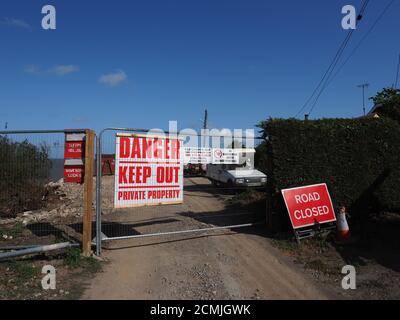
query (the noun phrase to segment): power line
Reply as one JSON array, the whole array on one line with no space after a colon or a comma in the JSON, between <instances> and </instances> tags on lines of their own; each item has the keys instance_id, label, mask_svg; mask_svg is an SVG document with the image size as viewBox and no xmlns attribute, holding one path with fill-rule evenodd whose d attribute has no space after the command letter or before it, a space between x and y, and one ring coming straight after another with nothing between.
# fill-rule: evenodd
<instances>
[{"instance_id":1,"label":"power line","mask_svg":"<svg viewBox=\"0 0 400 320\"><path fill-rule=\"evenodd\" d=\"M391 0L385 7L383 10L371 26L366 33L357 44L345 60L340 66L335 73L331 78L328 84L327 85L328 87L333 80L343 68L358 49L364 41L374 29L378 23L382 18L390 7L394 2L396 0Z\"/></svg>"},{"instance_id":2,"label":"power line","mask_svg":"<svg viewBox=\"0 0 400 320\"><path fill-rule=\"evenodd\" d=\"M331 70L324 84L316 98L308 113L310 115L314 109L320 97L329 84L329 81L337 64L339 61L346 47L349 42L351 36L355 30L353 28L350 33L350 36L345 43L342 51L341 51L339 56ZM366 8L370 0L366 0L363 6L360 10L360 12L358 16L360 20L363 16Z\"/></svg>"},{"instance_id":3,"label":"power line","mask_svg":"<svg viewBox=\"0 0 400 320\"><path fill-rule=\"evenodd\" d=\"M308 113L308 115L310 115L317 103L320 97L327 86L327 82L329 79L339 60L344 50L347 45L354 30L353 29L351 33L350 31L350 37L348 37L346 42L345 42L344 46L330 71L325 82L323 86L316 97Z\"/></svg>"},{"instance_id":4,"label":"power line","mask_svg":"<svg viewBox=\"0 0 400 320\"><path fill-rule=\"evenodd\" d=\"M314 90L310 97L307 100L298 112L295 117L297 117L305 108L309 103L316 93L324 81L334 62L337 58L339 54L339 53L342 49L343 45L347 40L353 31L352 29L350 32L351 33L348 33L344 41L343 41L333 60L326 71L325 72L322 78L315 89Z\"/></svg>"},{"instance_id":5,"label":"power line","mask_svg":"<svg viewBox=\"0 0 400 320\"><path fill-rule=\"evenodd\" d=\"M315 99L309 113L312 111L324 89L326 88L326 84L330 77L339 60L349 41L355 29L351 29L337 51L332 61L315 89L311 95L300 109L295 116L296 117L308 106L310 102L315 96ZM360 10L359 14L357 18L357 23L362 19L363 15L368 4L370 0L365 0ZM317 94L318 90L320 92Z\"/></svg>"}]
</instances>

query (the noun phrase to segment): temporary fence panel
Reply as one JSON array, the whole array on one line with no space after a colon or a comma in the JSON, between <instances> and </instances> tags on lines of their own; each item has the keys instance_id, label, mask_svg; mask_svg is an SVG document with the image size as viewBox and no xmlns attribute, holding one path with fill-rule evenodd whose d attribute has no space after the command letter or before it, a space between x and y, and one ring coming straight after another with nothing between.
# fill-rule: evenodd
<instances>
[{"instance_id":1,"label":"temporary fence panel","mask_svg":"<svg viewBox=\"0 0 400 320\"><path fill-rule=\"evenodd\" d=\"M97 176L96 185L96 253L100 255L103 242L107 241L198 233L216 230L241 228L263 223L265 213L262 209L257 215L244 207L236 207L228 202L232 199L233 187L226 184L214 185L203 175L207 164L218 164L227 168L238 166L243 159L242 154L232 147L235 137L230 136L230 142L217 148L192 146L186 142L189 135L201 145L205 140L204 136L192 133L156 132L146 129L124 128L106 128L97 135L96 154ZM103 156L115 160L115 175L104 175ZM206 139L222 140L226 135L208 135ZM196 176L190 174L189 166L198 168ZM179 145L179 158L175 152ZM265 189L260 192L265 195ZM107 172L114 172L113 168ZM157 147L152 149L149 145Z\"/></svg>"},{"instance_id":2,"label":"temporary fence panel","mask_svg":"<svg viewBox=\"0 0 400 320\"><path fill-rule=\"evenodd\" d=\"M66 134L70 130L39 130L25 131L0 131L0 250L7 250L14 247L31 247L37 245L47 245L60 242L64 239L80 241L82 237L83 193L84 185L77 183L65 183L63 179L64 175L64 159L65 153L73 153L74 146L65 144L66 140Z\"/></svg>"}]
</instances>

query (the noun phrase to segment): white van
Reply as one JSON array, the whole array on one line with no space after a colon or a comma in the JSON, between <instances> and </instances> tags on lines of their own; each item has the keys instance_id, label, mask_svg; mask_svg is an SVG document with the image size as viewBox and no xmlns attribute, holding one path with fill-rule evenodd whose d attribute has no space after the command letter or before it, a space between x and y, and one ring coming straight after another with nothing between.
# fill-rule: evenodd
<instances>
[{"instance_id":1,"label":"white van","mask_svg":"<svg viewBox=\"0 0 400 320\"><path fill-rule=\"evenodd\" d=\"M255 149L242 149L246 152L240 153L239 164L208 164L206 171L206 176L213 184L218 185L225 185L231 187L264 187L267 181L267 176L263 173L255 169L254 168L249 157L249 152L255 152Z\"/></svg>"}]
</instances>

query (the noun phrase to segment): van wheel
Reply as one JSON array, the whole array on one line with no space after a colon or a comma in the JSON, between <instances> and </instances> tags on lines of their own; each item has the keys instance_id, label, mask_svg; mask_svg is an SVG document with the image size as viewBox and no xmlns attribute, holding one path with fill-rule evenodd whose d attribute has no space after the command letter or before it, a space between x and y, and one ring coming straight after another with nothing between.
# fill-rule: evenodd
<instances>
[{"instance_id":1,"label":"van wheel","mask_svg":"<svg viewBox=\"0 0 400 320\"><path fill-rule=\"evenodd\" d=\"M211 178L211 182L213 186L218 186L218 184L216 180L212 179Z\"/></svg>"},{"instance_id":2,"label":"van wheel","mask_svg":"<svg viewBox=\"0 0 400 320\"><path fill-rule=\"evenodd\" d=\"M237 190L238 191L234 184L232 180L228 180L227 185L226 183L227 189L226 191L230 194L237 194Z\"/></svg>"}]
</instances>

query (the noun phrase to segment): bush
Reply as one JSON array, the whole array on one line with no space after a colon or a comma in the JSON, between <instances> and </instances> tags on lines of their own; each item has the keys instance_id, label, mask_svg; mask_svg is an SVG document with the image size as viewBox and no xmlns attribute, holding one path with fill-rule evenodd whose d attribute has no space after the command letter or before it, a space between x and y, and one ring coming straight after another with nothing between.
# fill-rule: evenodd
<instances>
[{"instance_id":1,"label":"bush","mask_svg":"<svg viewBox=\"0 0 400 320\"><path fill-rule=\"evenodd\" d=\"M400 210L400 154L400 127L395 121L385 118L378 119L372 118L360 118L356 119L327 119L311 121L272 119L259 123L267 142L258 147L257 166L268 174L269 182L269 189L272 195L271 201L272 209L279 212L286 212L279 190L287 188L326 182L335 206L346 205L354 216L382 210Z\"/></svg>"},{"instance_id":2,"label":"bush","mask_svg":"<svg viewBox=\"0 0 400 320\"><path fill-rule=\"evenodd\" d=\"M400 124L400 89L387 88L377 93L376 97L369 98L374 101L375 106L379 106L376 112L379 116L384 117L390 118L396 121Z\"/></svg>"},{"instance_id":3,"label":"bush","mask_svg":"<svg viewBox=\"0 0 400 320\"><path fill-rule=\"evenodd\" d=\"M48 149L45 145L37 146L30 143L28 141L18 142L11 141L8 137L0 136L0 215L6 216L27 210L34 210L39 208L43 205L41 200L45 192L44 184L49 176L51 165L48 155Z\"/></svg>"}]
</instances>

